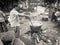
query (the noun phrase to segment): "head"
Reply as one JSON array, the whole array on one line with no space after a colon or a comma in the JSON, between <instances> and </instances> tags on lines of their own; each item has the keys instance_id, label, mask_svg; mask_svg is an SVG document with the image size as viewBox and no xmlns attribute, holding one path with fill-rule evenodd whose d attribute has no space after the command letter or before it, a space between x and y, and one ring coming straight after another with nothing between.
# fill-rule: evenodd
<instances>
[{"instance_id":1,"label":"head","mask_svg":"<svg viewBox=\"0 0 60 45\"><path fill-rule=\"evenodd\" d=\"M24 12L23 11L23 9L19 7L15 7L15 10L19 12L20 13Z\"/></svg>"},{"instance_id":2,"label":"head","mask_svg":"<svg viewBox=\"0 0 60 45\"><path fill-rule=\"evenodd\" d=\"M18 6L14 8L16 9L15 10L19 12L20 8Z\"/></svg>"},{"instance_id":3,"label":"head","mask_svg":"<svg viewBox=\"0 0 60 45\"><path fill-rule=\"evenodd\" d=\"M14 5L14 9L19 12L23 12L22 3L17 4L19 5Z\"/></svg>"},{"instance_id":4,"label":"head","mask_svg":"<svg viewBox=\"0 0 60 45\"><path fill-rule=\"evenodd\" d=\"M18 5L17 4L13 4L13 8L17 7Z\"/></svg>"},{"instance_id":5,"label":"head","mask_svg":"<svg viewBox=\"0 0 60 45\"><path fill-rule=\"evenodd\" d=\"M18 11L20 10L19 6L17 5L19 4L14 4L13 8Z\"/></svg>"}]
</instances>

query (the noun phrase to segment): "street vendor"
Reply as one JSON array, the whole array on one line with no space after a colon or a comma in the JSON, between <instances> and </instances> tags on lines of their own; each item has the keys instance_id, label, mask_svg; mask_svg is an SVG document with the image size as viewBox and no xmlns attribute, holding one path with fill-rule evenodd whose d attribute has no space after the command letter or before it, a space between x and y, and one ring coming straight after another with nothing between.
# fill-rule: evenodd
<instances>
[{"instance_id":1,"label":"street vendor","mask_svg":"<svg viewBox=\"0 0 60 45\"><path fill-rule=\"evenodd\" d=\"M11 25L11 27L15 28L15 32L16 34L15 33L17 39L18 38L20 37L20 27L19 16L27 17L24 15L25 14L20 12L21 8L19 6L15 6L10 12L10 15L8 19Z\"/></svg>"}]
</instances>

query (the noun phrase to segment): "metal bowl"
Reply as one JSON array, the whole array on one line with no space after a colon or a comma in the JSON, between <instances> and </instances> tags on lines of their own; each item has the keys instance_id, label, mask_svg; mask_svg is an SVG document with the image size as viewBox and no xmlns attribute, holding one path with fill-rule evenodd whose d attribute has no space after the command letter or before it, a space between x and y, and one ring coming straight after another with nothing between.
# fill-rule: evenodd
<instances>
[{"instance_id":1,"label":"metal bowl","mask_svg":"<svg viewBox=\"0 0 60 45\"><path fill-rule=\"evenodd\" d=\"M28 24L30 24L30 28L33 32L37 32L41 29L42 23L43 22L37 21L32 21Z\"/></svg>"}]
</instances>

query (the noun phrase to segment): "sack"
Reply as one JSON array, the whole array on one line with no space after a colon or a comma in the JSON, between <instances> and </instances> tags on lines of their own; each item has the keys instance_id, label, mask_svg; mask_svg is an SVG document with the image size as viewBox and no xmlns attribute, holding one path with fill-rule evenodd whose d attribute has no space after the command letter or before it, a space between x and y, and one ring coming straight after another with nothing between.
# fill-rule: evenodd
<instances>
[{"instance_id":1,"label":"sack","mask_svg":"<svg viewBox=\"0 0 60 45\"><path fill-rule=\"evenodd\" d=\"M25 45L23 41L18 38L17 38L13 39L13 40L11 44L12 45Z\"/></svg>"},{"instance_id":2,"label":"sack","mask_svg":"<svg viewBox=\"0 0 60 45\"><path fill-rule=\"evenodd\" d=\"M15 34L14 29L13 31L9 31L7 32L1 33L1 39L5 41L10 41L14 39L15 38Z\"/></svg>"}]
</instances>

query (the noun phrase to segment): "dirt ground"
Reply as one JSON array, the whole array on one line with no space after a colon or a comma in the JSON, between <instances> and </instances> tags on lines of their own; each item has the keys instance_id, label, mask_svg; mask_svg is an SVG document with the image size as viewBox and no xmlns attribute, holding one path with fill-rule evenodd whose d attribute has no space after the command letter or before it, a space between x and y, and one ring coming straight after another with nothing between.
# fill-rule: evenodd
<instances>
[{"instance_id":1,"label":"dirt ground","mask_svg":"<svg viewBox=\"0 0 60 45\"><path fill-rule=\"evenodd\" d=\"M45 35L53 39L54 39L54 38L59 40L59 45L60 45L60 27L58 23L56 22L51 22L51 20L49 18L48 21L42 21L40 17L38 15L37 19L35 16L35 20L37 20L41 21L43 25L42 24L42 29L45 30L46 28L46 32ZM23 34L30 30L29 20L23 17L21 17L20 20L20 25L21 23L20 28L20 35L25 35ZM41 42L37 45L47 45L42 41L39 41ZM10 28L9 30L11 30ZM32 20L33 20L33 19L32 18Z\"/></svg>"},{"instance_id":2,"label":"dirt ground","mask_svg":"<svg viewBox=\"0 0 60 45\"><path fill-rule=\"evenodd\" d=\"M43 31L45 28L46 30L45 36L46 35L49 37L55 39L53 38L60 40L60 35L59 31L60 33L59 29L60 31L60 26L57 25L59 24L55 22L51 22L50 18L48 21L43 21L39 20L43 23L42 27ZM22 35L26 32L30 30L30 26L28 22L29 22L29 20L24 18L24 19L21 20L21 27L20 25L21 29L20 32L21 30L21 35ZM40 42L38 45L43 44L41 45L45 45L44 44ZM22 22L23 22L23 23L22 24Z\"/></svg>"}]
</instances>

